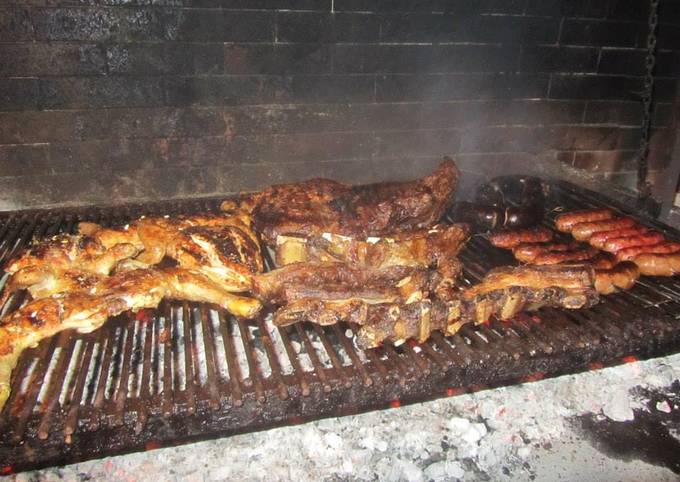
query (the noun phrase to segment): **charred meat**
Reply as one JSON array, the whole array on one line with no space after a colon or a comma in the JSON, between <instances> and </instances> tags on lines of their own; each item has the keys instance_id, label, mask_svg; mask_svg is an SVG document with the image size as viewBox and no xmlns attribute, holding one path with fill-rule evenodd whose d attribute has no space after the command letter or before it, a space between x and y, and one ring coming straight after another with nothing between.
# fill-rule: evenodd
<instances>
[{"instance_id":1,"label":"charred meat","mask_svg":"<svg viewBox=\"0 0 680 482\"><path fill-rule=\"evenodd\" d=\"M317 236L325 232L358 237L383 236L400 231L433 226L438 221L449 206L459 178L459 172L452 159L445 159L434 173L421 179L408 182L393 182L354 186L327 179L314 179L299 183L272 186L250 196L241 204L240 208L251 208L255 227L269 246L275 246L278 235ZM230 210L234 208L234 203L230 201L223 204L223 209Z\"/></svg>"}]
</instances>

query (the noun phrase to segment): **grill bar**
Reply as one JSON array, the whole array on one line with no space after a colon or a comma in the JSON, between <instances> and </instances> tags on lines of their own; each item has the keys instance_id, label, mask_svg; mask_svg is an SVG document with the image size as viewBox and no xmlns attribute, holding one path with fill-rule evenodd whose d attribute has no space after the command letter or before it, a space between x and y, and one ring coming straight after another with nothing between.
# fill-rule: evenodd
<instances>
[{"instance_id":1,"label":"grill bar","mask_svg":"<svg viewBox=\"0 0 680 482\"><path fill-rule=\"evenodd\" d=\"M13 375L13 391L0 417L0 461L12 460L12 466L2 471L21 470L250 430L326 416L332 416L482 388L518 382L614 364L631 355L641 358L675 352L680 346L680 279L644 278L631 291L615 294L589 310L571 311L544 309L504 322L493 320L481 326L466 325L458 334L446 337L437 332L423 344L388 345L365 352L357 349L346 333L351 327L340 325L326 327L304 324L275 329L268 314L247 322L205 304L163 302L159 309L118 316L92 334L64 332L24 352ZM137 216L216 211L219 200L194 200L103 208L69 209L0 214L0 260L6 261L36 237L73 232L82 220L108 225L122 225ZM492 248L483 237L474 237L461 255L466 284L476 283L491 267L516 263L510 253ZM563 182L550 183L552 205L567 210L615 204L599 195ZM651 219L641 221L678 240L678 232ZM9 301L15 307L23 302L23 294ZM270 252L264 252L267 266L272 267Z\"/></svg>"}]
</instances>

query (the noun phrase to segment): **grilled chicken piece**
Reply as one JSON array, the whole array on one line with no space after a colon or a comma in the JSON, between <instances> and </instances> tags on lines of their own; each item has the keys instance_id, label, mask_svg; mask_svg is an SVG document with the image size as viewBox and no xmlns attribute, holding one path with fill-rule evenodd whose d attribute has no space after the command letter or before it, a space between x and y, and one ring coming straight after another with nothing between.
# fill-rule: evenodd
<instances>
[{"instance_id":1,"label":"grilled chicken piece","mask_svg":"<svg viewBox=\"0 0 680 482\"><path fill-rule=\"evenodd\" d=\"M251 229L249 216L240 213L232 215L208 215L180 216L171 218L161 217L141 218L122 228L103 228L91 223L81 223L79 227L80 231L88 234L105 246L111 246L122 242L131 243L143 252L134 259L137 266L149 266L157 264L165 257L173 258L181 267L199 271L231 291L240 292L249 290L251 274L263 272L263 264L258 238Z\"/></svg>"},{"instance_id":2,"label":"grilled chicken piece","mask_svg":"<svg viewBox=\"0 0 680 482\"><path fill-rule=\"evenodd\" d=\"M0 307L4 306L10 295L20 289L27 289L34 299L65 291L72 287L109 274L116 264L122 260L135 256L140 250L132 244L126 243L114 244L108 249L92 237L83 235L57 235L47 240L36 243L9 262L5 269L10 275L0 300Z\"/></svg>"},{"instance_id":3,"label":"grilled chicken piece","mask_svg":"<svg viewBox=\"0 0 680 482\"><path fill-rule=\"evenodd\" d=\"M230 211L236 208L251 208L255 227L269 246L274 248L278 235L313 236L326 232L359 237L382 236L403 230L430 227L439 220L449 205L458 182L459 172L452 160L447 157L433 174L415 181L383 183L354 186L327 179L314 179L300 183L271 186L258 193L245 197L240 205L232 200L223 203L222 209Z\"/></svg>"},{"instance_id":4,"label":"grilled chicken piece","mask_svg":"<svg viewBox=\"0 0 680 482\"><path fill-rule=\"evenodd\" d=\"M593 269L589 266L560 266L527 266L498 268L489 272L482 282L470 288L459 290L452 298L444 299L435 296L431 299L420 299L410 303L388 303L368 304L358 300L342 303L322 299L306 300L283 307L275 313L274 323L280 326L303 320L325 324L346 321L360 325L357 342L361 348L378 347L385 339L397 343L413 337L422 342L430 336L431 331L439 330L451 335L467 323L484 323L492 316L502 319L508 319L524 310L533 310L546 306L576 309L593 306L598 300Z\"/></svg>"},{"instance_id":5,"label":"grilled chicken piece","mask_svg":"<svg viewBox=\"0 0 680 482\"><path fill-rule=\"evenodd\" d=\"M21 353L25 348L34 346L43 339L67 329L76 329L80 332L91 332L102 326L108 318L130 310L135 311L146 308L154 308L165 298L212 303L222 307L235 315L250 318L260 310L261 306L258 300L234 295L202 273L180 268L142 269L121 272L109 277L105 277L93 286L65 294L34 300L0 321L0 410L8 397L10 389L10 375Z\"/></svg>"}]
</instances>

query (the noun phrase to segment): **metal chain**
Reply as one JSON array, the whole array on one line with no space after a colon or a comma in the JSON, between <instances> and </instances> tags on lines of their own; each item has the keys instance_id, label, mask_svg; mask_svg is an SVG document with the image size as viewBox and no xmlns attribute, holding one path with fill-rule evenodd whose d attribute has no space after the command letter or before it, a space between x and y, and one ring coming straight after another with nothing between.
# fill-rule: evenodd
<instances>
[{"instance_id":1,"label":"metal chain","mask_svg":"<svg viewBox=\"0 0 680 482\"><path fill-rule=\"evenodd\" d=\"M637 180L638 196L640 200L651 197L651 188L650 184L647 180L648 172L648 160L651 122L651 117L653 105L654 77L653 73L656 62L656 54L659 0L650 0L650 11L648 21L647 52L645 60L645 65L646 69L644 81L644 90L642 99L643 105L643 117L641 139L638 155L638 171Z\"/></svg>"}]
</instances>

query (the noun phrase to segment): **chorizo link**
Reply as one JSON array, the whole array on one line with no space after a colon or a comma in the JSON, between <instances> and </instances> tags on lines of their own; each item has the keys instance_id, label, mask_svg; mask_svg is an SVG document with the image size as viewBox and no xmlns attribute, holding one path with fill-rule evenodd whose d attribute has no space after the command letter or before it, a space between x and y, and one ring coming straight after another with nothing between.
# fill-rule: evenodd
<instances>
[{"instance_id":1,"label":"chorizo link","mask_svg":"<svg viewBox=\"0 0 680 482\"><path fill-rule=\"evenodd\" d=\"M668 241L649 246L639 246L622 249L616 253L617 260L624 261L632 260L642 254L670 254L680 251L680 243Z\"/></svg>"},{"instance_id":2,"label":"chorizo link","mask_svg":"<svg viewBox=\"0 0 680 482\"><path fill-rule=\"evenodd\" d=\"M637 256L632 260L639 268L641 275L658 276L672 276L680 272L680 254L679 252L665 254L645 253Z\"/></svg>"},{"instance_id":3,"label":"chorizo link","mask_svg":"<svg viewBox=\"0 0 680 482\"><path fill-rule=\"evenodd\" d=\"M633 227L615 230L596 232L587 240L591 245L599 249L603 249L604 243L610 239L629 236L634 236L644 234L648 232L649 228L642 226L633 226Z\"/></svg>"},{"instance_id":4,"label":"chorizo link","mask_svg":"<svg viewBox=\"0 0 680 482\"><path fill-rule=\"evenodd\" d=\"M582 249L560 252L551 252L540 254L534 258L532 264L539 265L550 265L568 262L576 262L589 260L598 254L598 249L589 246Z\"/></svg>"},{"instance_id":5,"label":"chorizo link","mask_svg":"<svg viewBox=\"0 0 680 482\"><path fill-rule=\"evenodd\" d=\"M538 255L550 252L560 252L573 250L583 246L582 244L577 242L571 241L573 242L561 243L523 243L513 248L513 255L518 261L526 263L531 263Z\"/></svg>"},{"instance_id":6,"label":"chorizo link","mask_svg":"<svg viewBox=\"0 0 680 482\"><path fill-rule=\"evenodd\" d=\"M649 246L661 243L665 240L663 234L656 232L652 232L642 235L621 237L608 240L605 244L603 250L614 253L626 248L641 246Z\"/></svg>"},{"instance_id":7,"label":"chorizo link","mask_svg":"<svg viewBox=\"0 0 680 482\"><path fill-rule=\"evenodd\" d=\"M608 231L619 229L627 228L635 225L635 221L631 218L627 217L619 217L600 221L579 223L573 226L571 233L574 238L581 241L588 240L595 232Z\"/></svg>"},{"instance_id":8,"label":"chorizo link","mask_svg":"<svg viewBox=\"0 0 680 482\"><path fill-rule=\"evenodd\" d=\"M492 245L500 248L509 249L513 248L522 243L531 243L548 242L552 240L553 236L553 232L547 228L538 226L534 228L503 231L491 234L488 238Z\"/></svg>"},{"instance_id":9,"label":"chorizo link","mask_svg":"<svg viewBox=\"0 0 680 482\"><path fill-rule=\"evenodd\" d=\"M636 264L632 262L623 262L610 269L596 269L595 274L595 287L598 293L603 294L610 294L620 289L625 290L631 289L640 275L640 270Z\"/></svg>"},{"instance_id":10,"label":"chorizo link","mask_svg":"<svg viewBox=\"0 0 680 482\"><path fill-rule=\"evenodd\" d=\"M558 215L555 220L556 227L559 231L566 232L570 232L573 227L577 224L587 222L594 222L613 218L615 215L611 209L605 208L600 209L589 209L570 212Z\"/></svg>"}]
</instances>

